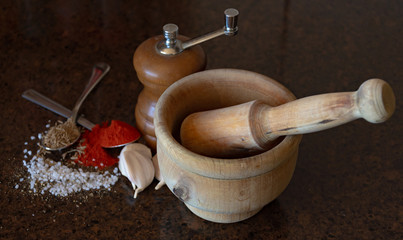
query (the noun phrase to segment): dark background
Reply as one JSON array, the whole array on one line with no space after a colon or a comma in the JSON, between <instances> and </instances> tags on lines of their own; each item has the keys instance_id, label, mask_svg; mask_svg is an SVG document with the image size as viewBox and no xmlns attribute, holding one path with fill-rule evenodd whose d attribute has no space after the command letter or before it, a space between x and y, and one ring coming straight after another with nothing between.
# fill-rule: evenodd
<instances>
[{"instance_id":1,"label":"dark background","mask_svg":"<svg viewBox=\"0 0 403 240\"><path fill-rule=\"evenodd\" d=\"M0 1L0 110L1 114L0 215L0 239L269 239L399 239L403 238L402 181L402 122L401 101L403 68L403 1L394 0L386 1L320 1L316 0L284 1L119 1L56 0L52 1ZM269 76L289 88L298 98L327 92L354 91L367 79L376 77L386 80L394 89L397 101L396 112L389 121L376 125L359 120L331 130L303 136L298 162L292 181L283 194L252 218L233 224L218 224L203 220L194 215L165 187L158 191L154 191L155 182L134 200L130 184L123 176L113 189L85 197L81 195L65 198L33 195L14 187L26 173L22 165L24 144L31 136L43 131L46 123L62 118L22 98L22 91L32 88L71 109L90 76L90 69L95 62L102 61L111 64L111 71L83 104L82 111L88 119L96 123L113 119L118 119L134 124L134 108L138 94L142 89L132 65L132 56L137 46L149 37L161 34L162 26L167 23L176 23L184 36L195 37L220 28L223 24L223 11L230 6L239 9L239 33L235 38L221 37L202 44L208 58L207 69L235 68L253 71Z\"/></svg>"}]
</instances>

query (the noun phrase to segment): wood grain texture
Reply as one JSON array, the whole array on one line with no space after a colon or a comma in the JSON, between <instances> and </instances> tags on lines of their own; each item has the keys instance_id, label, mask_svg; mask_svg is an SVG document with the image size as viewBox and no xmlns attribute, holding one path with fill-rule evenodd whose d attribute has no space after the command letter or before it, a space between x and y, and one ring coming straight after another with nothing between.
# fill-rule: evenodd
<instances>
[{"instance_id":1,"label":"wood grain texture","mask_svg":"<svg viewBox=\"0 0 403 240\"><path fill-rule=\"evenodd\" d=\"M182 52L177 55L169 56L158 53L155 47L157 43L163 39L163 36L155 36L144 41L136 50L133 57L133 65L136 71L138 78L144 87L138 98L135 110L136 125L143 135L149 147L156 150L156 139L153 121L154 117L155 106L160 96L171 84L185 76L205 69L206 63L206 57L204 52L200 46L195 46ZM182 36L178 36L178 39L185 40L189 38Z\"/></svg>"},{"instance_id":2,"label":"wood grain texture","mask_svg":"<svg viewBox=\"0 0 403 240\"><path fill-rule=\"evenodd\" d=\"M158 159L161 173L167 185L177 198L184 202L193 213L205 219L215 222L237 222L252 216L283 192L293 175L298 153L298 147L301 140L301 135L287 137L271 150L250 157L228 159L203 156L190 151L179 143L179 130L181 123L186 116L194 112L235 105L255 99L259 99L267 104L275 106L294 100L295 96L288 90L277 82L265 76L248 71L231 69L216 69L193 74L180 80L168 88L161 97L157 104L154 122L156 127ZM241 154L246 153L242 149Z\"/></svg>"},{"instance_id":3,"label":"wood grain texture","mask_svg":"<svg viewBox=\"0 0 403 240\"><path fill-rule=\"evenodd\" d=\"M389 84L380 79L371 79L364 82L357 91L353 92L330 93L307 97L286 103L275 108L260 101L254 101L225 108L193 113L184 120L181 126L181 142L186 148L203 155L215 157L238 157L240 149L245 149L252 153L272 148L276 143L276 139L281 136L311 133L333 128L360 118L364 119L372 123L378 123L386 121L393 114L395 107L395 97L392 89Z\"/></svg>"}]
</instances>

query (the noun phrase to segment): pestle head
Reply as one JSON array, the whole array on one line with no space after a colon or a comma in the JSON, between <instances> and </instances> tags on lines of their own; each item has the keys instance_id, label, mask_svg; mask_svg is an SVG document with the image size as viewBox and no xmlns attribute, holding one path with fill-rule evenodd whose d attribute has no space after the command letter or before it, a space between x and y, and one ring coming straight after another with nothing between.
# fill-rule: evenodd
<instances>
[{"instance_id":1,"label":"pestle head","mask_svg":"<svg viewBox=\"0 0 403 240\"><path fill-rule=\"evenodd\" d=\"M393 90L389 84L383 80L379 79L371 79L364 82L360 87L357 92L357 102L360 113L362 117L369 122L374 123L380 123L385 121L391 117L394 112L395 108L395 96Z\"/></svg>"}]
</instances>

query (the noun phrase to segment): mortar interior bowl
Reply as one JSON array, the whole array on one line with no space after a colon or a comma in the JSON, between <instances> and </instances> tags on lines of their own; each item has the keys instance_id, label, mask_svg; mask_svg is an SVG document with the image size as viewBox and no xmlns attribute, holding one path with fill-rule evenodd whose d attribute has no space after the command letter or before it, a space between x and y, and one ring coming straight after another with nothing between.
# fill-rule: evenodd
<instances>
[{"instance_id":1,"label":"mortar interior bowl","mask_svg":"<svg viewBox=\"0 0 403 240\"><path fill-rule=\"evenodd\" d=\"M277 106L296 99L295 96L285 87L269 77L256 73L244 70L232 69L216 69L196 73L183 78L172 85L162 94L156 106L154 122L157 139L157 153L161 174L168 187L176 197L182 201L193 213L202 218L210 221L223 223L238 222L253 216L282 193L291 180L295 168L298 152L298 148L302 135L284 137L280 143L273 148L260 154L241 158L225 159L208 157L191 152L180 144L179 132L182 121L191 113L236 105L258 99L271 106Z\"/></svg>"}]
</instances>

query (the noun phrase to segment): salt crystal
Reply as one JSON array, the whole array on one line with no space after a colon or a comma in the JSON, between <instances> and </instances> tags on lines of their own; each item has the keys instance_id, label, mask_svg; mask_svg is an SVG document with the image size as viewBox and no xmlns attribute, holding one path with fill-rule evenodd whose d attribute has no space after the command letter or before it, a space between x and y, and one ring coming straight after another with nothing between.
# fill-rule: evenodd
<instances>
[{"instance_id":1,"label":"salt crystal","mask_svg":"<svg viewBox=\"0 0 403 240\"><path fill-rule=\"evenodd\" d=\"M42 134L40 132L38 135L38 139L42 139Z\"/></svg>"},{"instance_id":2,"label":"salt crystal","mask_svg":"<svg viewBox=\"0 0 403 240\"><path fill-rule=\"evenodd\" d=\"M24 154L28 152L27 151L29 150L25 149L23 151Z\"/></svg>"},{"instance_id":3,"label":"salt crystal","mask_svg":"<svg viewBox=\"0 0 403 240\"><path fill-rule=\"evenodd\" d=\"M76 169L71 169L59 162L55 162L49 159L45 162L43 158L37 158L34 156L29 163L23 165L27 167L30 174L31 182L31 189L35 192L38 190L35 186L35 182L42 186L40 193L43 194L47 191L56 196L66 196L71 193L85 190L98 189L104 188L110 191L110 187L116 183L118 179L115 175L111 175L108 171L102 174L94 172L86 172L81 169L75 170Z\"/></svg>"},{"instance_id":4,"label":"salt crystal","mask_svg":"<svg viewBox=\"0 0 403 240\"><path fill-rule=\"evenodd\" d=\"M17 183L15 186L15 189L18 189L19 187L19 185Z\"/></svg>"},{"instance_id":5,"label":"salt crystal","mask_svg":"<svg viewBox=\"0 0 403 240\"><path fill-rule=\"evenodd\" d=\"M24 145L28 145L28 142L24 142Z\"/></svg>"},{"instance_id":6,"label":"salt crystal","mask_svg":"<svg viewBox=\"0 0 403 240\"><path fill-rule=\"evenodd\" d=\"M28 155L31 156L32 155L32 151L28 151Z\"/></svg>"},{"instance_id":7,"label":"salt crystal","mask_svg":"<svg viewBox=\"0 0 403 240\"><path fill-rule=\"evenodd\" d=\"M31 140L35 140L36 139L35 136L31 136L30 138Z\"/></svg>"}]
</instances>

